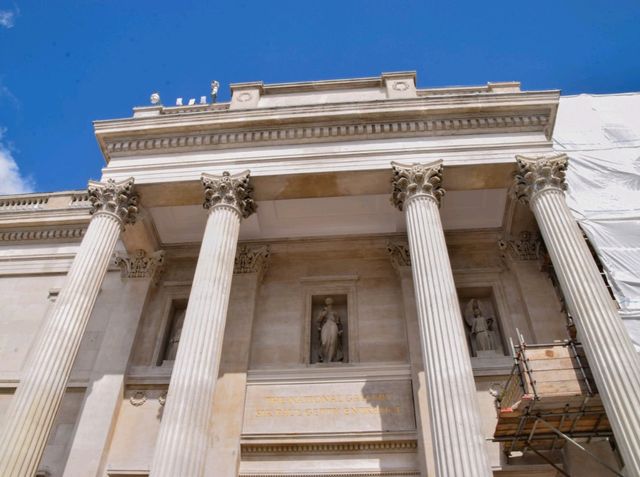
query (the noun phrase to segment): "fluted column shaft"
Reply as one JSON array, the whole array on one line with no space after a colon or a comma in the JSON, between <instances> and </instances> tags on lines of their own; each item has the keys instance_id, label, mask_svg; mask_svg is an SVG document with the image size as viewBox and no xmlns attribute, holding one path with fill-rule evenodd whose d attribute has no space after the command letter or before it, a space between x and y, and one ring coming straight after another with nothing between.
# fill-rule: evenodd
<instances>
[{"instance_id":1,"label":"fluted column shaft","mask_svg":"<svg viewBox=\"0 0 640 477\"><path fill-rule=\"evenodd\" d=\"M120 183L90 183L89 192L94 203L93 216L78 252L69 271L66 282L35 343L34 353L9 407L4 431L0 440L0 474L4 477L30 477L35 474L64 392L85 329L105 275L123 224L134 220L136 208L133 204L135 197L130 193L133 183L131 179Z\"/></svg>"},{"instance_id":2,"label":"fluted column shaft","mask_svg":"<svg viewBox=\"0 0 640 477\"><path fill-rule=\"evenodd\" d=\"M186 312L179 346L172 374L162 421L151 468L151 476L156 477L198 477L204 475L214 394L219 369L225 325L241 218L249 215L255 207L249 196L248 172L235 177L226 173L221 178L202 176L205 187L205 207L210 209Z\"/></svg>"},{"instance_id":3,"label":"fluted column shaft","mask_svg":"<svg viewBox=\"0 0 640 477\"><path fill-rule=\"evenodd\" d=\"M392 201L406 213L406 218L417 309L421 348L427 379L427 395L430 412L430 422L434 451L436 475L442 477L488 477L492 475L485 446L476 398L476 391L462 319L439 211L439 200L445 191L440 187L441 175L440 162L430 165L403 166L394 164L394 192Z\"/></svg>"},{"instance_id":4,"label":"fluted column shaft","mask_svg":"<svg viewBox=\"0 0 640 477\"><path fill-rule=\"evenodd\" d=\"M560 284L569 311L574 319L579 338L583 346L602 401L613 429L616 442L624 461L626 476L640 477L640 360L627 331L602 280L598 269L579 228L566 202L565 195L564 171L568 165L566 155L557 156L532 158L518 157L521 174L517 178L516 189L524 201L528 202L536 218Z\"/></svg>"}]
</instances>

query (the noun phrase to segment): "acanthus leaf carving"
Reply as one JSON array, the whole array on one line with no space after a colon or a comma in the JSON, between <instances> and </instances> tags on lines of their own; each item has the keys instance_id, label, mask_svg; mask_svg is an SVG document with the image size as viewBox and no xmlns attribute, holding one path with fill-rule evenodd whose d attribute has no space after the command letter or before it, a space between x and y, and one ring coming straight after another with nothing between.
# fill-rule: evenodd
<instances>
[{"instance_id":1,"label":"acanthus leaf carving","mask_svg":"<svg viewBox=\"0 0 640 477\"><path fill-rule=\"evenodd\" d=\"M268 266L268 262L270 255L269 247L266 245L256 247L252 247L243 244L239 246L236 255L234 265L234 274L253 273L264 274Z\"/></svg>"},{"instance_id":2,"label":"acanthus leaf carving","mask_svg":"<svg viewBox=\"0 0 640 477\"><path fill-rule=\"evenodd\" d=\"M208 210L219 206L232 207L243 218L247 218L256 211L257 206L253 198L253 188L249 180L250 174L248 170L237 174L231 175L228 171L224 171L221 175L215 175L203 173L201 179L205 190L203 207Z\"/></svg>"},{"instance_id":3,"label":"acanthus leaf carving","mask_svg":"<svg viewBox=\"0 0 640 477\"><path fill-rule=\"evenodd\" d=\"M533 156L532 157L517 155L516 158L518 165L518 172L515 177L515 183L514 192L517 199L526 205L537 193L547 190L554 190L565 191L567 187L565 175L568 164L568 159L565 153L551 155Z\"/></svg>"},{"instance_id":4,"label":"acanthus leaf carving","mask_svg":"<svg viewBox=\"0 0 640 477\"><path fill-rule=\"evenodd\" d=\"M133 224L136 220L138 209L137 205L138 197L133 190L134 182L134 178L129 178L119 182L109 178L105 182L89 181L88 190L89 200L91 204L90 213L93 215L102 214L108 214L117 218L123 227L127 224Z\"/></svg>"},{"instance_id":5,"label":"acanthus leaf carving","mask_svg":"<svg viewBox=\"0 0 640 477\"><path fill-rule=\"evenodd\" d=\"M428 196L440 204L441 200L445 193L445 189L441 187L442 179L442 161L438 161L430 164L421 164L405 165L392 162L393 175L392 180L393 188L391 200L392 204L397 208L402 211L407 201L414 197L421 196Z\"/></svg>"},{"instance_id":6,"label":"acanthus leaf carving","mask_svg":"<svg viewBox=\"0 0 640 477\"><path fill-rule=\"evenodd\" d=\"M155 282L162 269L164 263L165 251L158 251L148 254L143 250L138 250L131 256L116 254L115 263L121 270L122 278L152 278Z\"/></svg>"},{"instance_id":7,"label":"acanthus leaf carving","mask_svg":"<svg viewBox=\"0 0 640 477\"><path fill-rule=\"evenodd\" d=\"M399 241L387 241L387 250L389 254L392 264L395 269L406 267L411 267L411 262L410 251L408 243Z\"/></svg>"},{"instance_id":8,"label":"acanthus leaf carving","mask_svg":"<svg viewBox=\"0 0 640 477\"><path fill-rule=\"evenodd\" d=\"M538 234L528 231L523 231L519 233L519 238L514 240L508 239L503 239L498 242L499 248L504 252L508 252L515 260L537 260L540 256L542 242Z\"/></svg>"}]
</instances>

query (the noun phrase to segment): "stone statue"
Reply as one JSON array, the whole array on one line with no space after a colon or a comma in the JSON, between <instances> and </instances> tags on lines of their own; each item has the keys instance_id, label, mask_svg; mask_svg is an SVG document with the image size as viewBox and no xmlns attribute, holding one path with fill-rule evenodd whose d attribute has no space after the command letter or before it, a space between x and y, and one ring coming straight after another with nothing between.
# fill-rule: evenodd
<instances>
[{"instance_id":1,"label":"stone statue","mask_svg":"<svg viewBox=\"0 0 640 477\"><path fill-rule=\"evenodd\" d=\"M470 300L465 308L465 321L470 328L470 332L472 344L472 348L477 352L486 351L496 351L496 344L493 331L493 326L494 318L485 316L481 308L478 300L474 298Z\"/></svg>"},{"instance_id":2,"label":"stone statue","mask_svg":"<svg viewBox=\"0 0 640 477\"><path fill-rule=\"evenodd\" d=\"M320 350L319 354L320 362L326 363L340 361L343 359L341 341L343 331L342 328L339 315L333 309L333 298L326 298L324 306L318 317L318 329L320 336Z\"/></svg>"},{"instance_id":3,"label":"stone statue","mask_svg":"<svg viewBox=\"0 0 640 477\"><path fill-rule=\"evenodd\" d=\"M168 361L172 361L176 359L180 339L185 317L186 309L182 308L175 311L172 321L171 333L168 339L164 359Z\"/></svg>"}]
</instances>

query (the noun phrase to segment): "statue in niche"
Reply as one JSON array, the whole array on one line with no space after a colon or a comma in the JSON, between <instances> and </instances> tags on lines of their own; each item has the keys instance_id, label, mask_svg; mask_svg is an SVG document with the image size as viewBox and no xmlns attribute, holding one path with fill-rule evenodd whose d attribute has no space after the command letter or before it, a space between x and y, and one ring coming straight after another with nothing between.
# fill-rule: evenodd
<instances>
[{"instance_id":1,"label":"statue in niche","mask_svg":"<svg viewBox=\"0 0 640 477\"><path fill-rule=\"evenodd\" d=\"M470 329L471 346L476 355L482 352L488 351L496 353L497 349L493 326L494 324L494 318L485 316L482 310L478 299L473 298L467 304L464 315L465 321Z\"/></svg>"},{"instance_id":2,"label":"statue in niche","mask_svg":"<svg viewBox=\"0 0 640 477\"><path fill-rule=\"evenodd\" d=\"M325 363L343 361L342 344L342 338L343 330L339 315L333 309L333 299L329 297L325 299L325 305L322 309L317 320L320 339L319 361Z\"/></svg>"},{"instance_id":3,"label":"statue in niche","mask_svg":"<svg viewBox=\"0 0 640 477\"><path fill-rule=\"evenodd\" d=\"M177 353L186 312L186 308L179 308L174 311L173 317L171 323L171 330L167 342L164 359L168 361L172 361L176 359Z\"/></svg>"}]
</instances>

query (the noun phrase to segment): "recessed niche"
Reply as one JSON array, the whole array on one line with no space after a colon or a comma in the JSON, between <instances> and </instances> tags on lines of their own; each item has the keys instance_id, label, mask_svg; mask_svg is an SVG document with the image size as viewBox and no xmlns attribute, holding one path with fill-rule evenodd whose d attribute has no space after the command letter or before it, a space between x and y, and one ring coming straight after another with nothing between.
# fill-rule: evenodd
<instances>
[{"instance_id":1,"label":"recessed niche","mask_svg":"<svg viewBox=\"0 0 640 477\"><path fill-rule=\"evenodd\" d=\"M322 363L326 364L333 363L345 363L349 361L348 316L348 298L346 294L330 294L326 295L311 295L311 314L308 318L310 322L310 342L309 346L310 352L309 360L310 364Z\"/></svg>"},{"instance_id":2,"label":"recessed niche","mask_svg":"<svg viewBox=\"0 0 640 477\"><path fill-rule=\"evenodd\" d=\"M504 357L506 348L501 325L501 318L497 312L498 308L494 296L492 287L468 287L458 289L458 293L467 342L471 356L475 358L483 358Z\"/></svg>"}]
</instances>

